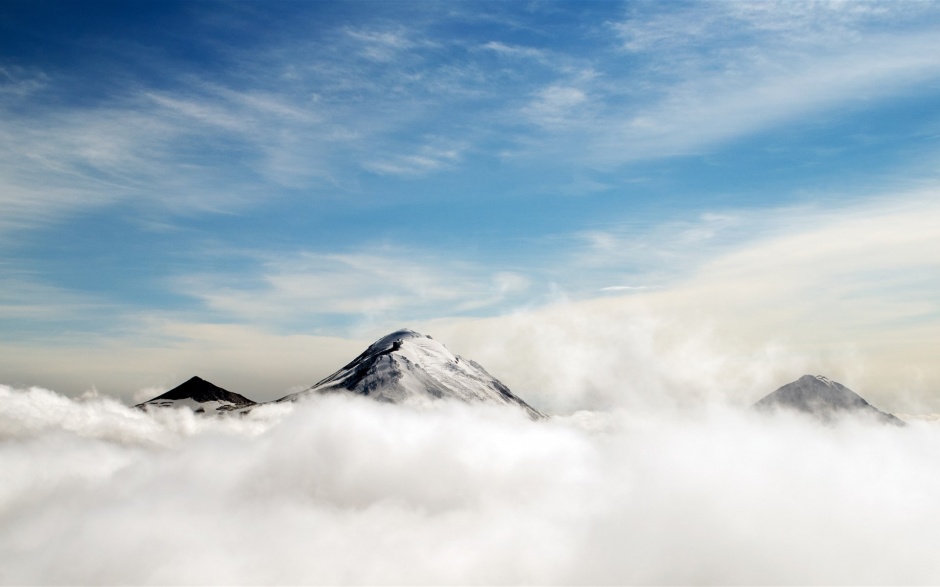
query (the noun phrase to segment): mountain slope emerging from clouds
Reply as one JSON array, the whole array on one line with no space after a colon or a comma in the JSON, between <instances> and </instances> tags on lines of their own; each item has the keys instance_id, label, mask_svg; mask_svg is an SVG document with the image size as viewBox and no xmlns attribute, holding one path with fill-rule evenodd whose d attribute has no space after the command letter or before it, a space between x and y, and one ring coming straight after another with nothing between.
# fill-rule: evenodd
<instances>
[{"instance_id":1,"label":"mountain slope emerging from clouds","mask_svg":"<svg viewBox=\"0 0 940 587\"><path fill-rule=\"evenodd\" d=\"M489 403L513 406L523 409L533 420L547 417L513 394L506 386L486 372L479 364L453 354L443 345L432 338L404 328L378 340L347 365L308 389L282 398L278 401L296 401L314 394L348 391L392 403L398 403L426 399L454 399L469 403Z\"/></svg>"},{"instance_id":2,"label":"mountain slope emerging from clouds","mask_svg":"<svg viewBox=\"0 0 940 587\"><path fill-rule=\"evenodd\" d=\"M255 402L239 394L225 390L195 375L189 380L159 396L140 404L134 407L146 410L150 408L170 408L187 407L198 413L223 413L255 406Z\"/></svg>"},{"instance_id":3,"label":"mountain slope emerging from clouds","mask_svg":"<svg viewBox=\"0 0 940 587\"><path fill-rule=\"evenodd\" d=\"M903 425L903 421L893 415L880 411L854 392L839 383L822 376L804 375L798 380L785 385L755 403L754 407L760 410L767 411L779 409L788 409L810 414L827 421L841 416L850 414L867 416L888 423Z\"/></svg>"}]
</instances>

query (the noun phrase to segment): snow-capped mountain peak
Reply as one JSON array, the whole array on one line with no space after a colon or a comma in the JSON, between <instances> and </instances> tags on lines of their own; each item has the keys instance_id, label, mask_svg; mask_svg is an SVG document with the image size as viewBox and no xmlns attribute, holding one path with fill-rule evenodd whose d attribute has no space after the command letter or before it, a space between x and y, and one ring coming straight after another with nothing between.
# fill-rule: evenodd
<instances>
[{"instance_id":1,"label":"snow-capped mountain peak","mask_svg":"<svg viewBox=\"0 0 940 587\"><path fill-rule=\"evenodd\" d=\"M287 396L277 401L296 401L312 394L347 391L369 396L381 401L396 403L425 399L451 398L470 403L493 403L517 406L524 409L534 420L546 417L514 395L507 387L489 374L478 364L455 355L442 344L432 338L409 329L402 329L380 338L346 366L304 391Z\"/></svg>"},{"instance_id":2,"label":"snow-capped mountain peak","mask_svg":"<svg viewBox=\"0 0 940 587\"><path fill-rule=\"evenodd\" d=\"M424 338L431 339L430 336L421 334L411 329L404 328L391 333L379 339L370 345L369 349L382 349L389 348L400 342L407 340L422 339Z\"/></svg>"}]
</instances>

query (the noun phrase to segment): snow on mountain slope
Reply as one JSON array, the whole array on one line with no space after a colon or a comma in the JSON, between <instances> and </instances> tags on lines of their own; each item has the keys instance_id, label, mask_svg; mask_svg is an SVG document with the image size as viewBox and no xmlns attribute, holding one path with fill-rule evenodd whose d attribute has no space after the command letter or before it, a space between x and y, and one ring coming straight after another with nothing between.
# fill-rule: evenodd
<instances>
[{"instance_id":1,"label":"snow on mountain slope","mask_svg":"<svg viewBox=\"0 0 940 587\"><path fill-rule=\"evenodd\" d=\"M851 413L866 415L882 421L903 425L903 421L892 415L883 412L874 407L859 395L837 382L832 381L823 376L804 375L800 379L783 386L755 403L754 407L761 410L771 410L779 408L791 409L811 414L825 420L829 420L840 415Z\"/></svg>"},{"instance_id":2,"label":"snow on mountain slope","mask_svg":"<svg viewBox=\"0 0 940 587\"><path fill-rule=\"evenodd\" d=\"M140 404L135 407L145 410L156 408L175 408L186 407L197 413L225 413L244 409L256 405L255 402L239 394L228 391L196 376L159 396Z\"/></svg>"},{"instance_id":3,"label":"snow on mountain slope","mask_svg":"<svg viewBox=\"0 0 940 587\"><path fill-rule=\"evenodd\" d=\"M312 394L348 391L393 403L429 398L449 398L471 403L491 403L515 406L524 409L533 420L547 417L517 397L503 384L488 374L482 366L453 354L445 346L431 338L408 329L404 329L392 333L378 340L346 366L306 390L287 396L276 401L296 401Z\"/></svg>"}]
</instances>

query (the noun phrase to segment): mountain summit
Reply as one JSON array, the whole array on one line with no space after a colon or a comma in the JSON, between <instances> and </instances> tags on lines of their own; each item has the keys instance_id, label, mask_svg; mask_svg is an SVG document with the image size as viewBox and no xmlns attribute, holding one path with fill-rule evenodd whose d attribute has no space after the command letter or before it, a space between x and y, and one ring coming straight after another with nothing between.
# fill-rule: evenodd
<instances>
[{"instance_id":1,"label":"mountain summit","mask_svg":"<svg viewBox=\"0 0 940 587\"><path fill-rule=\"evenodd\" d=\"M314 394L347 391L392 403L396 403L423 398L448 398L470 403L492 403L516 406L522 409L534 420L547 417L513 394L506 386L486 372L484 368L475 362L453 354L442 344L431 338L409 329L402 329L379 339L346 366L306 390L286 396L277 401L296 401Z\"/></svg>"},{"instance_id":2,"label":"mountain summit","mask_svg":"<svg viewBox=\"0 0 940 587\"><path fill-rule=\"evenodd\" d=\"M234 410L238 410L256 405L255 402L239 394L221 388L197 376L195 376L185 382L161 395L140 404L134 407L146 410L151 407L172 408L187 407L198 413L228 412Z\"/></svg>"},{"instance_id":3,"label":"mountain summit","mask_svg":"<svg viewBox=\"0 0 940 587\"><path fill-rule=\"evenodd\" d=\"M878 410L859 395L837 382L832 381L823 376L804 375L797 380L783 386L755 403L754 407L761 410L770 410L782 408L808 413L827 421L844 414L856 414L867 415L881 421L903 425L903 421L892 415Z\"/></svg>"}]
</instances>

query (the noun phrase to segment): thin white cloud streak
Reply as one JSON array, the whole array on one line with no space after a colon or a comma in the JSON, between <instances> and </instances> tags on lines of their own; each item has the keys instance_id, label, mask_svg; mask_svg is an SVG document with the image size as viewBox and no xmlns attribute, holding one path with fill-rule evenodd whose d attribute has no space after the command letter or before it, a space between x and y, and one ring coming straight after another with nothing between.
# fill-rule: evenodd
<instances>
[{"instance_id":1,"label":"thin white cloud streak","mask_svg":"<svg viewBox=\"0 0 940 587\"><path fill-rule=\"evenodd\" d=\"M0 319L11 320L54 320L58 321L69 320L82 321L86 316L96 320L104 313L114 309L92 297L55 287L45 283L30 271L15 268L9 261L0 260Z\"/></svg>"},{"instance_id":2,"label":"thin white cloud streak","mask_svg":"<svg viewBox=\"0 0 940 587\"><path fill-rule=\"evenodd\" d=\"M584 280L595 270L607 282L619 271L633 275L630 279L665 284L687 276L704 262L753 243L777 232L800 232L800 222L812 217L819 212L805 207L784 210L778 209L753 211L735 210L702 213L695 218L675 220L649 226L613 222L603 229L590 230L573 235L576 242L572 244L569 265L584 269Z\"/></svg>"},{"instance_id":3,"label":"thin white cloud streak","mask_svg":"<svg viewBox=\"0 0 940 587\"><path fill-rule=\"evenodd\" d=\"M8 100L12 97L16 99L32 96L45 87L48 82L48 77L41 72L34 72L31 74L20 67L0 67L0 101L4 101Z\"/></svg>"},{"instance_id":4,"label":"thin white cloud streak","mask_svg":"<svg viewBox=\"0 0 940 587\"><path fill-rule=\"evenodd\" d=\"M914 90L916 84L938 77L940 65L932 56L940 47L935 33L900 39L870 39L871 44L850 53L811 59L779 56L780 62L770 65L756 63L754 67L686 81L669 89L666 97L654 106L638 109L620 120L606 121L616 130L600 135L592 156L613 161L692 154L739 137L747 136L815 112L821 112L839 105L855 109L866 102Z\"/></svg>"},{"instance_id":5,"label":"thin white cloud streak","mask_svg":"<svg viewBox=\"0 0 940 587\"><path fill-rule=\"evenodd\" d=\"M356 51L359 55L370 61L374 61L384 65L401 59L404 53L413 57L416 50L428 50L439 46L436 42L424 36L419 27L415 27L412 22L408 25L400 25L393 28L355 28L349 27L345 29L346 35L355 41Z\"/></svg>"},{"instance_id":6,"label":"thin white cloud streak","mask_svg":"<svg viewBox=\"0 0 940 587\"><path fill-rule=\"evenodd\" d=\"M0 441L0 462L7 477L0 495L0 561L4 582L20 584L283 584L454 584L479 583L602 584L935 583L940 575L936 556L940 474L933 451L939 430L927 422L900 428L850 422L828 427L799 419L714 410L696 415L581 413L569 418L535 424L513 411L439 403L423 409L384 405L357 398L330 397L264 418L201 421L184 412L163 413L157 419L99 400L76 403L43 390L17 391L0 386L0 419L18 425Z\"/></svg>"},{"instance_id":7,"label":"thin white cloud streak","mask_svg":"<svg viewBox=\"0 0 940 587\"><path fill-rule=\"evenodd\" d=\"M554 65L551 60L552 53L549 51L533 47L509 44L496 41L490 41L481 46L481 49L492 51L500 55L510 58L515 58L522 57L534 60L546 66Z\"/></svg>"},{"instance_id":8,"label":"thin white cloud streak","mask_svg":"<svg viewBox=\"0 0 940 587\"><path fill-rule=\"evenodd\" d=\"M0 230L41 225L59 220L78 210L86 210L131 201L143 207L156 205L177 211L228 211L242 207L256 196L251 185L231 191L232 179L209 162L179 154L198 133L190 122L180 122L177 116L130 99L101 108L82 108L36 115L28 119L10 116L0 123L2 182L0 188Z\"/></svg>"},{"instance_id":9,"label":"thin white cloud streak","mask_svg":"<svg viewBox=\"0 0 940 587\"><path fill-rule=\"evenodd\" d=\"M448 168L452 168L461 161L461 145L441 145L427 144L412 154L380 159L362 164L364 168L379 174L409 177L417 176Z\"/></svg>"},{"instance_id":10,"label":"thin white cloud streak","mask_svg":"<svg viewBox=\"0 0 940 587\"><path fill-rule=\"evenodd\" d=\"M771 1L758 3L735 3L686 5L682 11L662 10L654 5L635 4L629 7L627 19L614 24L627 50L642 53L667 49L687 59L691 50L717 38L730 38L751 43L758 41L777 46L794 44L835 46L857 39L868 31L879 28L897 29L916 24L924 17L931 15L932 8L926 1L897 4L866 2L828 2L811 0Z\"/></svg>"},{"instance_id":11,"label":"thin white cloud streak","mask_svg":"<svg viewBox=\"0 0 940 587\"><path fill-rule=\"evenodd\" d=\"M343 315L356 317L368 323L388 323L417 313L464 313L493 307L524 294L529 288L529 280L521 273L490 268L468 261L442 258L418 251L396 248L380 247L373 250L334 254L307 252L264 259L258 278L258 287L250 289L235 286L227 287L227 283L244 283L244 278L225 275L193 275L179 278L180 290L203 301L211 309L243 321L291 322L317 316Z\"/></svg>"}]
</instances>

